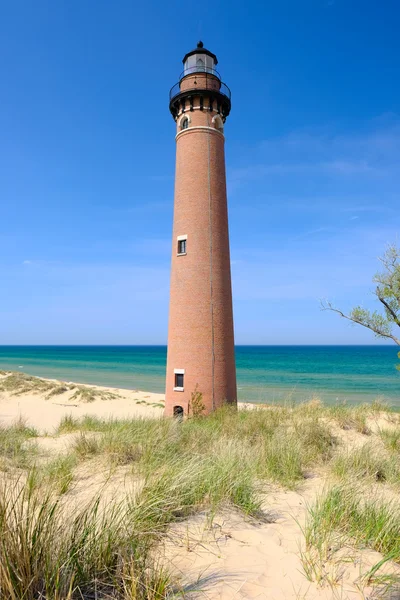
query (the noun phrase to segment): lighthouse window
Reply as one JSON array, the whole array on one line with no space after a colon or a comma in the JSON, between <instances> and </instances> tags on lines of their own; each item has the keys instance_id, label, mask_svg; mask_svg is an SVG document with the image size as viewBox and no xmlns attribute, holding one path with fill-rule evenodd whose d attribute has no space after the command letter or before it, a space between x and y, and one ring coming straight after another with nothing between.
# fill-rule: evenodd
<instances>
[{"instance_id":1,"label":"lighthouse window","mask_svg":"<svg viewBox=\"0 0 400 600\"><path fill-rule=\"evenodd\" d=\"M181 128L182 130L187 129L189 125L189 121L187 117L186 117L182 120L181 124Z\"/></svg>"},{"instance_id":2,"label":"lighthouse window","mask_svg":"<svg viewBox=\"0 0 400 600\"><path fill-rule=\"evenodd\" d=\"M184 369L175 369L174 372L174 391L184 391Z\"/></svg>"},{"instance_id":3,"label":"lighthouse window","mask_svg":"<svg viewBox=\"0 0 400 600\"><path fill-rule=\"evenodd\" d=\"M186 254L186 248L187 240L179 240L178 243L178 254Z\"/></svg>"},{"instance_id":4,"label":"lighthouse window","mask_svg":"<svg viewBox=\"0 0 400 600\"><path fill-rule=\"evenodd\" d=\"M187 235L181 235L177 237L177 254L180 255L186 255L187 251Z\"/></svg>"},{"instance_id":5,"label":"lighthouse window","mask_svg":"<svg viewBox=\"0 0 400 600\"><path fill-rule=\"evenodd\" d=\"M197 70L202 71L204 70L204 62L201 58L197 58L196 64L197 68Z\"/></svg>"},{"instance_id":6,"label":"lighthouse window","mask_svg":"<svg viewBox=\"0 0 400 600\"><path fill-rule=\"evenodd\" d=\"M184 382L184 375L182 374L175 374L175 387L178 387L183 388Z\"/></svg>"}]
</instances>

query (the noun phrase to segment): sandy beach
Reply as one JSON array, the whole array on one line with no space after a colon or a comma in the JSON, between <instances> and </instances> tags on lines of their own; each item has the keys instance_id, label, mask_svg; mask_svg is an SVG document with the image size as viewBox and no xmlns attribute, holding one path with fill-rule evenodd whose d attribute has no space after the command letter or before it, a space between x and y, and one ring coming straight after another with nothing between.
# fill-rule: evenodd
<instances>
[{"instance_id":1,"label":"sandy beach","mask_svg":"<svg viewBox=\"0 0 400 600\"><path fill-rule=\"evenodd\" d=\"M79 418L85 415L94 416L101 418L126 419L138 417L160 418L163 414L165 395L139 390L131 390L93 385L78 384L73 382L60 382L56 380L41 378L51 384L59 385L67 383L74 388L47 399L46 393L29 392L16 395L12 393L0 392L0 423L7 425L22 417L29 425L34 427L42 434L52 434L59 424L61 419L67 415ZM93 394L94 399L90 401L74 398L77 389L90 390ZM254 405L250 403L239 403L239 407L251 409Z\"/></svg>"},{"instance_id":2,"label":"sandy beach","mask_svg":"<svg viewBox=\"0 0 400 600\"><path fill-rule=\"evenodd\" d=\"M211 515L205 510L181 522L172 524L162 546L162 559L177 579L187 598L232 599L280 599L295 600L306 598L311 600L380 598L383 587L360 576L381 560L382 554L367 548L343 548L341 561L339 552L323 562L320 582L306 577L302 555L306 548L304 534L308 508L329 485L330 476L326 468L317 467L294 489L289 490L271 482L264 487L260 518L250 518L230 507ZM36 427L40 435L35 441L43 453L50 453L53 457L67 453L76 434L56 432L60 421L69 415L78 420L85 415L107 419L128 419L132 418L161 419L163 412L164 395L147 393L143 391L78 385L70 383L71 389L51 396L53 387L66 384L52 380L41 380L48 382L50 387L44 392L15 393L4 391L0 392L0 424L6 428L22 418L28 426ZM83 503L102 486L110 499L121 498L132 492L132 480L128 465L116 466L111 472L97 456L76 468L73 487L63 495L73 505ZM375 439L381 427L398 428L398 421L383 414L368 417L369 436L353 429L345 430L332 422L333 431L346 451L352 451ZM384 573L399 574L399 568L392 563L384 565ZM88 389L92 400L88 402L78 398L86 394ZM0 382L4 381L7 375L1 375Z\"/></svg>"},{"instance_id":3,"label":"sandy beach","mask_svg":"<svg viewBox=\"0 0 400 600\"><path fill-rule=\"evenodd\" d=\"M95 391L95 399L90 402L74 399L74 390L70 390L48 399L45 394L38 394L33 392L21 394L16 396L9 393L0 393L0 423L6 424L11 423L21 416L32 426L38 429L42 434L46 433L51 434L65 415L71 415L78 418L84 415L92 415L101 418L113 418L118 419L136 417L160 417L163 412L164 395L136 390L131 390L79 384L79 387ZM109 393L112 399L105 399ZM58 383L54 380L45 380L54 383Z\"/></svg>"}]
</instances>

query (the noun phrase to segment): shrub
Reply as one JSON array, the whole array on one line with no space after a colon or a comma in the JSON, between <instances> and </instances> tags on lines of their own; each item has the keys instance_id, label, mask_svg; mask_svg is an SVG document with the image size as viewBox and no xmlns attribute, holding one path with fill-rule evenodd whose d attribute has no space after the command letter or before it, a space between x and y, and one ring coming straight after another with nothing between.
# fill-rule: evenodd
<instances>
[{"instance_id":1,"label":"shrub","mask_svg":"<svg viewBox=\"0 0 400 600\"><path fill-rule=\"evenodd\" d=\"M204 415L205 409L206 409L205 405L203 401L203 395L198 389L198 385L196 385L194 392L191 393L191 398L189 402L188 411L188 415L194 418L198 418Z\"/></svg>"}]
</instances>

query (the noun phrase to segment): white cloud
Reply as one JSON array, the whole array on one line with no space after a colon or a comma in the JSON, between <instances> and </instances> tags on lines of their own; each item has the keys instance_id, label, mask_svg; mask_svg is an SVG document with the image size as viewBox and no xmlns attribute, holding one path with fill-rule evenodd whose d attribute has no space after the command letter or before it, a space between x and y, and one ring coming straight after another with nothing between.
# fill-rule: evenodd
<instances>
[{"instance_id":1,"label":"white cloud","mask_svg":"<svg viewBox=\"0 0 400 600\"><path fill-rule=\"evenodd\" d=\"M231 169L228 173L228 182L235 187L239 183L268 176L293 174L302 175L322 174L349 177L364 175L370 177L383 177L397 174L400 167L400 116L390 114L390 117L378 119L370 122L367 131L344 134L337 133L333 130L306 130L294 131L284 136L264 140L249 152L249 165Z\"/></svg>"}]
</instances>

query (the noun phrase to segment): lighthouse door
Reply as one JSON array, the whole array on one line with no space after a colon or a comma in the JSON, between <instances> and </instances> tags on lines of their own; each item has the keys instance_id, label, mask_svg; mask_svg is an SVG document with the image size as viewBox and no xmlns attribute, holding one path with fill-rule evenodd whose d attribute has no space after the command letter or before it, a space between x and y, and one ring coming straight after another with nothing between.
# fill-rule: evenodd
<instances>
[{"instance_id":1,"label":"lighthouse door","mask_svg":"<svg viewBox=\"0 0 400 600\"><path fill-rule=\"evenodd\" d=\"M184 411L182 407L180 406L174 406L173 410L173 414L174 418L179 419L177 420L182 420L184 415Z\"/></svg>"}]
</instances>

